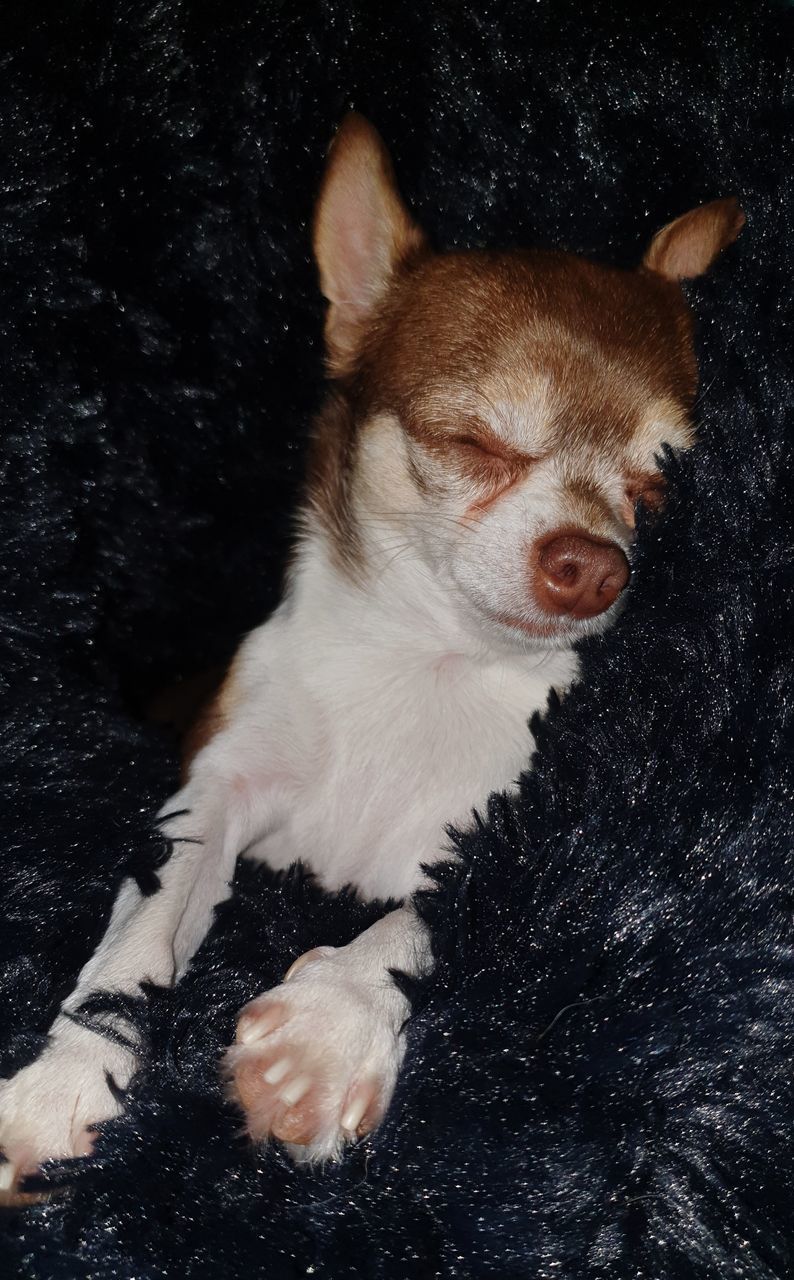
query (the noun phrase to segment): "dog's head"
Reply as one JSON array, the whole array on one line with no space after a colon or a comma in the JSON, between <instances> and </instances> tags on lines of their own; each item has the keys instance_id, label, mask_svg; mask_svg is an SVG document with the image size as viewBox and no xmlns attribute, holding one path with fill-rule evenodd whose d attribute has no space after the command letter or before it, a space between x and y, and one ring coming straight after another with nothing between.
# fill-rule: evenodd
<instances>
[{"instance_id":1,"label":"dog's head","mask_svg":"<svg viewBox=\"0 0 794 1280\"><path fill-rule=\"evenodd\" d=\"M333 143L317 208L314 243L323 292L329 304L326 321L327 361L334 389L320 423L310 479L310 501L350 570L379 572L378 556L409 547L452 600L468 628L519 646L564 644L609 624L628 580L636 501L660 506L664 484L656 462L663 442L678 450L692 444L691 412L697 381L690 316L679 281L701 274L738 234L745 219L734 198L719 200L683 215L656 234L636 272L601 266L567 253L539 251L433 253L399 197L387 151L371 124L354 114L344 121Z\"/></svg>"}]
</instances>

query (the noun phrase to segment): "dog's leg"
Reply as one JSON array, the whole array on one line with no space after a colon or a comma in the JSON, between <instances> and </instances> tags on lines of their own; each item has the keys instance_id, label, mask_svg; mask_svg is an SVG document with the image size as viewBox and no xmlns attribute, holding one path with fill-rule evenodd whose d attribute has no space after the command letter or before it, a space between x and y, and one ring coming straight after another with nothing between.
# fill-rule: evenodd
<instances>
[{"instance_id":1,"label":"dog's leg","mask_svg":"<svg viewBox=\"0 0 794 1280\"><path fill-rule=\"evenodd\" d=\"M47 1046L39 1058L0 1085L0 1146L8 1162L0 1166L0 1190L14 1186L18 1178L48 1158L86 1155L92 1147L91 1126L119 1112L118 1092L126 1087L139 1061L134 1034L122 1018L93 1018L80 1008L91 994L102 990L136 996L143 980L169 985L181 975L209 929L215 905L228 895L236 857L249 841L262 835L274 819L267 783L233 767L245 755L232 744L215 746L196 759L189 783L164 806L157 821L173 852L159 872L160 889L146 897L131 879L122 884L103 941L81 972L76 987L54 1021Z\"/></svg>"},{"instance_id":2,"label":"dog's leg","mask_svg":"<svg viewBox=\"0 0 794 1280\"><path fill-rule=\"evenodd\" d=\"M248 1131L257 1141L272 1135L289 1143L297 1160L314 1161L337 1158L345 1144L378 1125L390 1101L405 1048L403 1028L410 1006L389 972L394 968L415 976L428 972L431 962L427 930L411 908L405 906L390 913L343 948L320 947L297 959L281 985L250 1002L241 1012L237 1029L237 1044L227 1052L226 1065L232 1092L245 1112Z\"/></svg>"}]
</instances>

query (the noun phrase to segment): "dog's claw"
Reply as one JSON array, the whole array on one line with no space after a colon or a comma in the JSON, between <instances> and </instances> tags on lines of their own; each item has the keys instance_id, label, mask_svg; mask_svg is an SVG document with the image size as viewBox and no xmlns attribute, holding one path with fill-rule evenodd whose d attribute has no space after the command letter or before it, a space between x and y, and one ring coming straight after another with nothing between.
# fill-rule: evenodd
<instances>
[{"instance_id":1,"label":"dog's claw","mask_svg":"<svg viewBox=\"0 0 794 1280\"><path fill-rule=\"evenodd\" d=\"M363 1133L368 1131L371 1126L363 1124L365 1116L376 1100L376 1091L371 1087L364 1089L359 1089L354 1092L348 1101L340 1122L342 1129L352 1137L359 1136Z\"/></svg>"},{"instance_id":2,"label":"dog's claw","mask_svg":"<svg viewBox=\"0 0 794 1280\"><path fill-rule=\"evenodd\" d=\"M292 1080L287 1086L280 1091L279 1098L287 1107L294 1107L306 1094L310 1088L312 1083L311 1077L307 1075L301 1075Z\"/></svg>"},{"instance_id":3,"label":"dog's claw","mask_svg":"<svg viewBox=\"0 0 794 1280\"><path fill-rule=\"evenodd\" d=\"M284 1019L285 1015L283 1005L277 1001L273 1001L268 1007L256 1011L244 1012L239 1019L236 1031L236 1039L238 1044L247 1045L262 1039L277 1027Z\"/></svg>"},{"instance_id":4,"label":"dog's claw","mask_svg":"<svg viewBox=\"0 0 794 1280\"><path fill-rule=\"evenodd\" d=\"M266 1084L274 1085L281 1081L285 1075L289 1072L292 1064L289 1058L285 1057L279 1059L268 1068L263 1074L263 1079Z\"/></svg>"}]
</instances>

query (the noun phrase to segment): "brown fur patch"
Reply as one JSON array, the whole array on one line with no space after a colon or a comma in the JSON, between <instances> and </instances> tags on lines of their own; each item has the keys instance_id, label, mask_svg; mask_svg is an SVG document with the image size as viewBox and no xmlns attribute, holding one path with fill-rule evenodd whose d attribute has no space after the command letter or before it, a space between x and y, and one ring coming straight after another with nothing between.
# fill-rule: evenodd
<instances>
[{"instance_id":1,"label":"brown fur patch","mask_svg":"<svg viewBox=\"0 0 794 1280\"><path fill-rule=\"evenodd\" d=\"M416 266L395 286L360 358L359 391L368 412L395 411L409 430L431 432L445 427L436 408L429 421L427 407L435 388L459 387L462 402L472 390L499 388L503 400L520 403L535 395L539 374L549 378L549 445L588 443L600 449L623 449L639 427L650 402L668 400L688 410L696 390L696 370L691 345L691 321L679 286L650 274L605 268L564 253L520 252L501 254L476 251L435 257ZM445 429L452 435L461 433L454 417L456 397L446 392L451 414Z\"/></svg>"},{"instance_id":2,"label":"brown fur patch","mask_svg":"<svg viewBox=\"0 0 794 1280\"><path fill-rule=\"evenodd\" d=\"M199 712L218 691L226 675L226 666L214 666L189 677L178 680L159 690L146 702L144 710L146 718L168 727L182 738L189 729Z\"/></svg>"},{"instance_id":3,"label":"brown fur patch","mask_svg":"<svg viewBox=\"0 0 794 1280\"><path fill-rule=\"evenodd\" d=\"M227 721L223 706L223 692L221 688L203 707L183 738L180 762L180 780L183 785L186 781L193 762L198 753L224 728Z\"/></svg>"},{"instance_id":4,"label":"brown fur patch","mask_svg":"<svg viewBox=\"0 0 794 1280\"><path fill-rule=\"evenodd\" d=\"M666 480L659 472L644 472L633 474L627 478L627 497L632 505L639 500L652 512L660 511L664 505L666 497Z\"/></svg>"},{"instance_id":5,"label":"brown fur patch","mask_svg":"<svg viewBox=\"0 0 794 1280\"><path fill-rule=\"evenodd\" d=\"M226 727L232 718L238 698L238 685L235 659L224 676L204 701L186 732L181 744L180 773L182 783L186 782L193 761L200 751L220 732Z\"/></svg>"},{"instance_id":6,"label":"brown fur patch","mask_svg":"<svg viewBox=\"0 0 794 1280\"><path fill-rule=\"evenodd\" d=\"M307 491L308 505L319 521L327 536L337 566L351 573L356 573L360 566L360 542L353 515L351 496L357 437L355 412L341 387L330 392L323 409L316 421L308 460Z\"/></svg>"}]
</instances>

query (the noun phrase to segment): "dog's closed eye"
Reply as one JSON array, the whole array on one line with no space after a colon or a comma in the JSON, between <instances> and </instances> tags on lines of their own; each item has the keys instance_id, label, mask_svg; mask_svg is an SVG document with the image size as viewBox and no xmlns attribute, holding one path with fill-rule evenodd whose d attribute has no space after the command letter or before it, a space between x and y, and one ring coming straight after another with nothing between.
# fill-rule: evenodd
<instances>
[{"instance_id":1,"label":"dog's closed eye","mask_svg":"<svg viewBox=\"0 0 794 1280\"><path fill-rule=\"evenodd\" d=\"M644 504L654 510L659 509L665 501L667 486L665 478L661 474L652 473L631 479L627 487L627 492L632 502L642 500Z\"/></svg>"},{"instance_id":2,"label":"dog's closed eye","mask_svg":"<svg viewBox=\"0 0 794 1280\"><path fill-rule=\"evenodd\" d=\"M463 433L449 438L449 444L453 452L456 469L463 472L476 486L481 495L476 505L477 510L481 510L512 487L515 483L524 478L537 459L506 446L502 441L492 437Z\"/></svg>"},{"instance_id":3,"label":"dog's closed eye","mask_svg":"<svg viewBox=\"0 0 794 1280\"><path fill-rule=\"evenodd\" d=\"M631 518L628 522L634 524L634 510L638 501L653 514L661 512L664 508L667 491L667 484L665 478L659 473L649 472L631 476L626 481L626 505L631 513Z\"/></svg>"},{"instance_id":4,"label":"dog's closed eye","mask_svg":"<svg viewBox=\"0 0 794 1280\"><path fill-rule=\"evenodd\" d=\"M487 446L477 437L471 434L462 434L458 435L453 435L450 440L451 443L462 448L469 448L474 449L486 454L490 452Z\"/></svg>"},{"instance_id":5,"label":"dog's closed eye","mask_svg":"<svg viewBox=\"0 0 794 1280\"><path fill-rule=\"evenodd\" d=\"M451 435L448 439L449 444L464 453L468 453L474 459L478 458L492 462L498 462L517 471L525 472L539 459L510 446L496 436L490 433L475 433L470 431Z\"/></svg>"}]
</instances>

